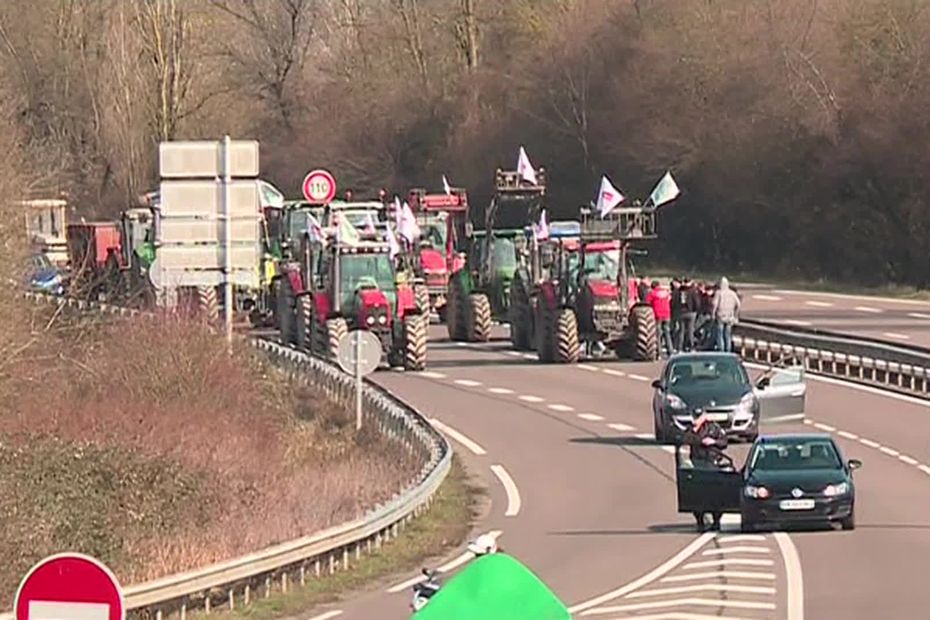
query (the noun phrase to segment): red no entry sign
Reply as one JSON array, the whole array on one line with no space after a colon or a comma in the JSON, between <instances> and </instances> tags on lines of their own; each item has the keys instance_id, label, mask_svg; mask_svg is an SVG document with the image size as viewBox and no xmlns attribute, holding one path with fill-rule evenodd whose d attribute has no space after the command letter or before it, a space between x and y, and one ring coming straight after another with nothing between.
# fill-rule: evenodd
<instances>
[{"instance_id":1,"label":"red no entry sign","mask_svg":"<svg viewBox=\"0 0 930 620\"><path fill-rule=\"evenodd\" d=\"M325 204L331 202L334 198L336 194L336 183L332 174L325 170L318 169L310 172L306 175L302 184L302 190L306 201L315 204Z\"/></svg>"},{"instance_id":2,"label":"red no entry sign","mask_svg":"<svg viewBox=\"0 0 930 620\"><path fill-rule=\"evenodd\" d=\"M121 588L115 576L105 565L91 557L80 554L69 553L50 556L33 567L22 581L16 595L14 605L15 620L125 620L125 607Z\"/></svg>"}]
</instances>

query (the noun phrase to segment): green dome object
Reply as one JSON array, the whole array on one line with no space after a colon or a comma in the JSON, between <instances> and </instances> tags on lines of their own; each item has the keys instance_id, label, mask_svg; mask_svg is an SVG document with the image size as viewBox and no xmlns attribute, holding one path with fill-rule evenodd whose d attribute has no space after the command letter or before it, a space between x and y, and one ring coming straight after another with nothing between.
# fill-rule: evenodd
<instances>
[{"instance_id":1,"label":"green dome object","mask_svg":"<svg viewBox=\"0 0 930 620\"><path fill-rule=\"evenodd\" d=\"M571 616L566 607L536 575L516 559L504 553L496 553L477 558L441 588L429 601L424 608L414 614L411 620L571 620Z\"/></svg>"}]
</instances>

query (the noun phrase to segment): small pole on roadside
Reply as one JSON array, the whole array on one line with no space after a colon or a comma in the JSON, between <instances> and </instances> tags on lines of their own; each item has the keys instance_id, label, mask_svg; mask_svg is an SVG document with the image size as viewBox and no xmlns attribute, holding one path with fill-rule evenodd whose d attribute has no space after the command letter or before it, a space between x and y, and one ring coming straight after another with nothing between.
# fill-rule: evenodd
<instances>
[{"instance_id":1,"label":"small pole on roadside","mask_svg":"<svg viewBox=\"0 0 930 620\"><path fill-rule=\"evenodd\" d=\"M355 401L356 417L356 430L360 431L362 427L362 387L363 389L361 357L362 347L362 339L359 332L354 332L353 336L355 340L355 381L356 379L355 391L356 403Z\"/></svg>"},{"instance_id":2,"label":"small pole on roadside","mask_svg":"<svg viewBox=\"0 0 930 620\"><path fill-rule=\"evenodd\" d=\"M224 259L223 266L224 320L228 352L232 354L233 330L233 300L231 276L232 269L231 240L230 190L232 181L231 174L231 141L229 135L225 135L222 142L223 162L222 205L223 233L223 249Z\"/></svg>"}]
</instances>

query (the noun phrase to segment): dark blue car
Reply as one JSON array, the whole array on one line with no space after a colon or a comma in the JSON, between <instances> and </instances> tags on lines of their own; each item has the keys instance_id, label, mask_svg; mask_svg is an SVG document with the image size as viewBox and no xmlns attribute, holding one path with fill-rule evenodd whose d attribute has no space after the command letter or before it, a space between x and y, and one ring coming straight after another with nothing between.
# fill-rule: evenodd
<instances>
[{"instance_id":1,"label":"dark blue car","mask_svg":"<svg viewBox=\"0 0 930 620\"><path fill-rule=\"evenodd\" d=\"M26 267L26 285L30 291L55 295L64 295L64 275L61 270L54 266L46 255L40 253L29 256Z\"/></svg>"}]
</instances>

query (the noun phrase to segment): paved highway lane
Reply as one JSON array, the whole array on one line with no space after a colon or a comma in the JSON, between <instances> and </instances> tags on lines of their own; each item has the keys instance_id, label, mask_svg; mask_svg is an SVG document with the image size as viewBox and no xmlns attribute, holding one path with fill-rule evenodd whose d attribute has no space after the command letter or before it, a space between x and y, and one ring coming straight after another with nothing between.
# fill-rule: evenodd
<instances>
[{"instance_id":1,"label":"paved highway lane","mask_svg":"<svg viewBox=\"0 0 930 620\"><path fill-rule=\"evenodd\" d=\"M744 306L743 315L747 318L781 323L787 326L814 328L875 338L893 342L930 347L930 302L924 301L787 290L772 287L746 286L741 289Z\"/></svg>"},{"instance_id":2,"label":"paved highway lane","mask_svg":"<svg viewBox=\"0 0 930 620\"><path fill-rule=\"evenodd\" d=\"M930 606L930 590L920 587L921 576L930 570L930 412L927 405L811 379L807 424L772 429L832 432L850 458L861 458L866 466L857 475L859 499L857 531L798 532L724 541L728 535L699 540L687 517L675 514L672 454L651 442L650 383L659 366L608 361L569 366L541 365L513 351L505 341L466 346L433 341L430 368L426 373L379 373L376 380L477 443L487 452L479 457L456 443L473 471L485 477L492 494L491 513L478 530L502 530L501 544L529 563L569 604L576 605L576 617L659 617L674 612L729 618L786 618L790 583L801 580L808 618L918 617ZM345 618L406 617L409 591L388 595L384 585L344 606ZM504 516L512 501L489 467L502 464L519 490L521 508L516 516ZM792 541L800 564L792 567L784 541ZM694 543L699 545L673 567L667 563ZM728 546L737 551L713 551Z\"/></svg>"}]
</instances>

